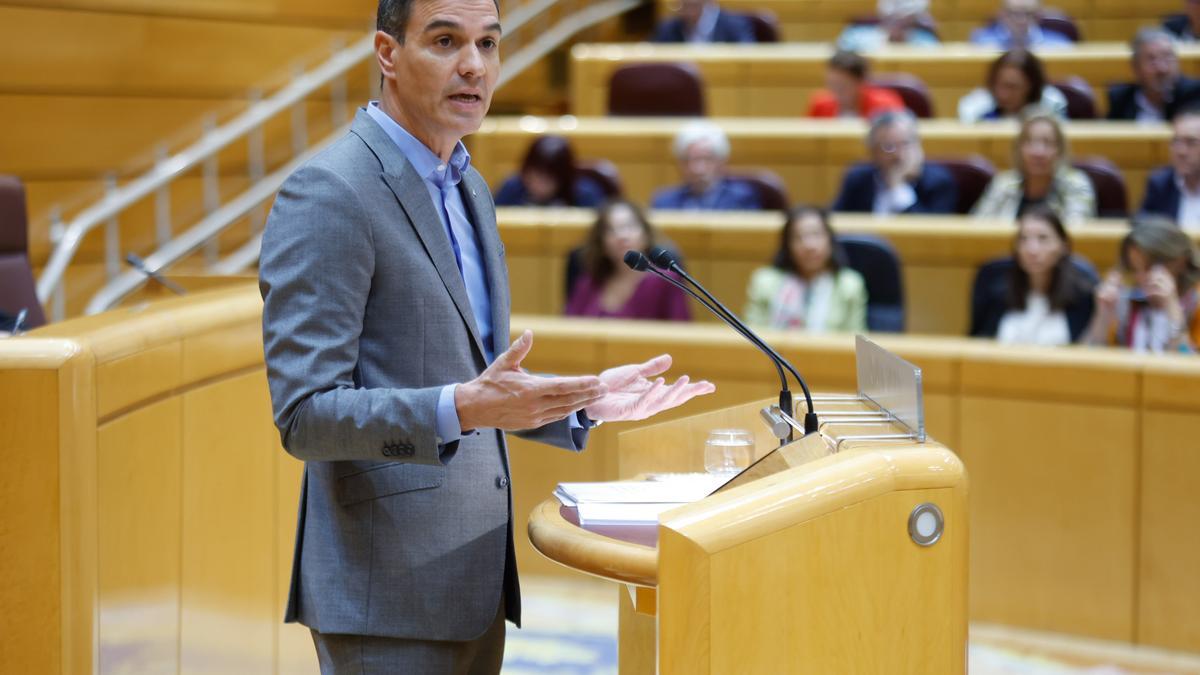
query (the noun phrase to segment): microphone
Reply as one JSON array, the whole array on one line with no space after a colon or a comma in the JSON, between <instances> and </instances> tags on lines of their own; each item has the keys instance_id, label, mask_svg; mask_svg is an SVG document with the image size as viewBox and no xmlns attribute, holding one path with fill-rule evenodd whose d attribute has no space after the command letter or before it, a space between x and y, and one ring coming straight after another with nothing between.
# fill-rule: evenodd
<instances>
[{"instance_id":1,"label":"microphone","mask_svg":"<svg viewBox=\"0 0 1200 675\"><path fill-rule=\"evenodd\" d=\"M801 387L805 397L807 410L804 419L805 435L818 431L819 423L814 407L810 390L806 382L795 367L780 355L747 326L738 317L711 294L706 288L687 273L666 249L655 246L650 253L650 261L661 269L673 271L701 292L717 309L726 321L731 325L736 324L737 331L759 346L762 351L775 361L777 366L786 367ZM792 415L789 397L788 407L780 406L784 413Z\"/></svg>"},{"instance_id":2,"label":"microphone","mask_svg":"<svg viewBox=\"0 0 1200 675\"><path fill-rule=\"evenodd\" d=\"M757 336L727 310L723 312L681 282L650 265L646 256L642 252L630 250L625 254L624 261L627 266L636 271L651 272L687 294L749 341L769 358L776 369L781 385L779 401L781 410L790 415L792 414L792 398L784 368L787 363ZM817 429L816 416L812 415L813 425L811 430L808 429L808 416L806 416L806 434ZM789 427L788 440L791 439Z\"/></svg>"},{"instance_id":3,"label":"microphone","mask_svg":"<svg viewBox=\"0 0 1200 675\"><path fill-rule=\"evenodd\" d=\"M131 252L126 255L125 260L128 264L151 280L155 281L175 294L180 296L186 295L186 291L182 287L166 278L156 271L152 271L147 268L145 261L134 253Z\"/></svg>"}]
</instances>

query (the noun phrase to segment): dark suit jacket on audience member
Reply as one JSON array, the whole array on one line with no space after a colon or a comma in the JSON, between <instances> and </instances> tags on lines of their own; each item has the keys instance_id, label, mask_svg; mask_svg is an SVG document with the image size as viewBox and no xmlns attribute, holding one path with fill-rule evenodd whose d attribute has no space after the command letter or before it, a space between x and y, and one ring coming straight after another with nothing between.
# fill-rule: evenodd
<instances>
[{"instance_id":1,"label":"dark suit jacket on audience member","mask_svg":"<svg viewBox=\"0 0 1200 675\"><path fill-rule=\"evenodd\" d=\"M712 34L708 42L719 43L744 43L755 42L755 36L753 27L747 17L721 10L718 15ZM687 41L682 20L678 18L668 18L659 23L652 38L652 42L661 43L681 43Z\"/></svg>"},{"instance_id":2,"label":"dark suit jacket on audience member","mask_svg":"<svg viewBox=\"0 0 1200 675\"><path fill-rule=\"evenodd\" d=\"M1181 200L1181 194L1176 182L1176 175L1172 167L1164 167L1154 171L1147 180L1144 199L1140 209L1142 213L1162 215L1174 221L1177 218Z\"/></svg>"},{"instance_id":3,"label":"dark suit jacket on audience member","mask_svg":"<svg viewBox=\"0 0 1200 675\"><path fill-rule=\"evenodd\" d=\"M917 199L904 213L955 213L959 191L952 175L941 165L926 162L914 187ZM832 207L832 211L873 213L877 186L877 171L873 165L864 163L852 166L845 174L840 191Z\"/></svg>"},{"instance_id":4,"label":"dark suit jacket on audience member","mask_svg":"<svg viewBox=\"0 0 1200 675\"><path fill-rule=\"evenodd\" d=\"M1138 110L1136 98L1138 86L1132 83L1110 85L1108 89L1109 112L1107 118L1111 120L1136 120ZM1168 121L1181 108L1200 102L1200 80L1181 77L1175 87L1171 102L1167 104L1165 111L1165 117Z\"/></svg>"},{"instance_id":5,"label":"dark suit jacket on audience member","mask_svg":"<svg viewBox=\"0 0 1200 675\"><path fill-rule=\"evenodd\" d=\"M575 182L571 203L567 204L556 203L552 206L594 207L598 206L604 202L606 198L604 191L599 185L589 178L585 177L578 177ZM529 206L536 205L531 200L518 173L506 179L499 188L494 199L495 206Z\"/></svg>"},{"instance_id":6,"label":"dark suit jacket on audience member","mask_svg":"<svg viewBox=\"0 0 1200 675\"><path fill-rule=\"evenodd\" d=\"M651 207L657 209L737 210L758 210L763 207L757 192L750 184L740 180L725 178L705 196L706 205L701 206L695 205L686 185L665 188L655 193L651 202Z\"/></svg>"},{"instance_id":7,"label":"dark suit jacket on audience member","mask_svg":"<svg viewBox=\"0 0 1200 675\"><path fill-rule=\"evenodd\" d=\"M1183 14L1175 14L1167 17L1163 20L1162 27L1165 30L1177 39L1188 41L1195 39L1193 34L1191 25L1188 16Z\"/></svg>"}]
</instances>

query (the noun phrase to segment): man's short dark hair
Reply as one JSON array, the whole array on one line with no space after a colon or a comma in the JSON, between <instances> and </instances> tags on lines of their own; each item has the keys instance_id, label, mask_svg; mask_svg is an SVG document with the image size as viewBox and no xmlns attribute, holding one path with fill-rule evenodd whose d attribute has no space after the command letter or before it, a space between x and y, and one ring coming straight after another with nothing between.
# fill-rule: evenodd
<instances>
[{"instance_id":1,"label":"man's short dark hair","mask_svg":"<svg viewBox=\"0 0 1200 675\"><path fill-rule=\"evenodd\" d=\"M829 68L847 73L859 81L864 80L868 71L868 65L866 59L859 54L852 51L844 50L837 50L828 63Z\"/></svg>"},{"instance_id":2,"label":"man's short dark hair","mask_svg":"<svg viewBox=\"0 0 1200 675\"><path fill-rule=\"evenodd\" d=\"M418 0L379 0L377 11L377 18L376 29L392 36L400 43L404 43L408 20L411 14L412 6ZM493 0L498 13L499 9L498 0Z\"/></svg>"}]
</instances>

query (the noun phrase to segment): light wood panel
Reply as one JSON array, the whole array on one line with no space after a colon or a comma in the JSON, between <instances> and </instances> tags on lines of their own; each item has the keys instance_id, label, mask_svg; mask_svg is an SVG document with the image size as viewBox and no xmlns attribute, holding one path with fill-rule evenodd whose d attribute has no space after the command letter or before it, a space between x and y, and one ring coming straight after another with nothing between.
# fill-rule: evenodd
<instances>
[{"instance_id":1,"label":"light wood panel","mask_svg":"<svg viewBox=\"0 0 1200 675\"><path fill-rule=\"evenodd\" d=\"M568 136L578 157L585 160L607 158L618 167L627 195L645 204L655 190L680 183L670 147L674 136L689 120L674 118L524 118L488 118L479 132L468 138L474 164L493 185L516 170L528 147L538 134L551 133ZM833 199L847 165L866 160L865 123L852 120L768 119L716 118L731 139L730 171L760 167L773 170L782 177L792 201L829 204ZM1168 163L1170 128L1129 123L1078 122L1067 125L1066 132L1075 156L1100 155L1110 159L1123 170L1131 206L1140 204L1147 174L1155 168ZM980 154L1001 169L1010 167L1017 124L1006 122L967 126L951 120L933 120L922 123L920 132L926 155L931 158Z\"/></svg>"},{"instance_id":2,"label":"light wood panel","mask_svg":"<svg viewBox=\"0 0 1200 675\"><path fill-rule=\"evenodd\" d=\"M194 98L243 98L250 89L272 90L288 82L295 66L313 65L331 53L334 44L347 45L366 34L368 14L362 14L361 29L350 31L335 25L296 26L55 9L0 6L0 92L85 95L124 95ZM365 66L351 73L347 81L356 91L367 92L370 80Z\"/></svg>"},{"instance_id":3,"label":"light wood panel","mask_svg":"<svg viewBox=\"0 0 1200 675\"><path fill-rule=\"evenodd\" d=\"M180 498L182 483L181 431L183 422L181 400L165 399L114 421L98 429L98 500L96 508L99 548L98 618L101 674L140 670L144 672L176 672L179 663L181 544L183 535Z\"/></svg>"},{"instance_id":4,"label":"light wood panel","mask_svg":"<svg viewBox=\"0 0 1200 675\"><path fill-rule=\"evenodd\" d=\"M332 4L321 0L58 0L4 0L3 6L73 10L119 14L135 14L151 16L206 18L226 20L279 23L292 22L331 25L349 29L368 26L367 19L373 16L377 3L373 0L348 0Z\"/></svg>"},{"instance_id":5,"label":"light wood panel","mask_svg":"<svg viewBox=\"0 0 1200 675\"><path fill-rule=\"evenodd\" d=\"M705 86L707 113L712 116L805 117L812 94L825 86L826 65L834 49L828 44L709 45L702 49L684 45L579 44L571 50L571 111L578 116L606 116L609 84L613 72L627 64L655 62L686 62L697 66ZM985 85L987 69L1000 52L963 43L949 43L936 48L892 46L870 54L871 74L882 76L904 72L920 78L928 88L936 117L957 118L957 102L972 90ZM1107 84L1131 80L1130 51L1126 42L1085 43L1070 49L1047 49L1039 52L1050 81L1079 76L1092 86L1101 116L1107 111ZM1181 70L1190 75L1200 74L1200 48L1182 44L1179 48Z\"/></svg>"},{"instance_id":6,"label":"light wood panel","mask_svg":"<svg viewBox=\"0 0 1200 675\"><path fill-rule=\"evenodd\" d=\"M723 0L722 6L733 11L746 12L765 10L774 13L780 21L784 40L833 40L838 36L848 20L855 17L875 14L878 5L872 0ZM1179 3L1174 0L1153 0L1134 4L1113 0L1056 0L1045 5L1069 13L1080 26L1085 38L1092 40L1127 40L1137 27L1144 24L1158 24L1162 15L1181 11ZM930 4L930 12L937 22L942 40L965 40L972 30L996 14L997 6L993 0L933 0ZM659 17L669 15L672 3L668 0L657 0Z\"/></svg>"},{"instance_id":7,"label":"light wood panel","mask_svg":"<svg viewBox=\"0 0 1200 675\"><path fill-rule=\"evenodd\" d=\"M258 367L251 372L191 391L182 396L183 416L182 518L189 535L182 541L180 650L180 673L214 672L222 662L245 671L268 672L273 668L280 603L275 577L279 569L275 559L276 497L272 488L275 484L276 455L282 453L276 432L262 421L271 417L265 372ZM189 381L204 381L202 376Z\"/></svg>"}]
</instances>

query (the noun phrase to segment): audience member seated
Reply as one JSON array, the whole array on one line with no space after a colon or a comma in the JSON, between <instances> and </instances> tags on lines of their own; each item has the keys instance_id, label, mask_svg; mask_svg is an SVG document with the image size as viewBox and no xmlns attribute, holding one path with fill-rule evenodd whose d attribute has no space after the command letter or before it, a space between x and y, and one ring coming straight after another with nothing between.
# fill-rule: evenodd
<instances>
[{"instance_id":1,"label":"audience member seated","mask_svg":"<svg viewBox=\"0 0 1200 675\"><path fill-rule=\"evenodd\" d=\"M1150 217L1136 220L1121 244L1119 269L1111 271L1095 291L1095 314L1086 337L1088 344L1123 346L1138 352L1173 352L1194 353L1200 341L1200 313L1196 310L1200 297L1200 259L1189 237L1171 222L1160 218Z\"/></svg>"},{"instance_id":2,"label":"audience member seated","mask_svg":"<svg viewBox=\"0 0 1200 675\"><path fill-rule=\"evenodd\" d=\"M1170 142L1171 165L1156 170L1147 180L1144 199L1140 211L1145 214L1156 214L1175 221L1180 227L1189 230L1200 230L1200 107L1192 107L1181 111L1176 115L1173 124L1173 136Z\"/></svg>"},{"instance_id":3,"label":"audience member seated","mask_svg":"<svg viewBox=\"0 0 1200 675\"><path fill-rule=\"evenodd\" d=\"M1182 42L1196 42L1200 37L1200 0L1183 0L1183 13L1167 16L1163 22L1163 28L1176 40Z\"/></svg>"},{"instance_id":4,"label":"audience member seated","mask_svg":"<svg viewBox=\"0 0 1200 675\"><path fill-rule=\"evenodd\" d=\"M819 90L812 95L808 115L812 117L830 118L835 117L859 117L868 119L883 111L904 109L904 103L897 93L886 88L874 86L867 83L868 64L865 58L854 52L838 50L828 62L826 72L826 89Z\"/></svg>"},{"instance_id":5,"label":"audience member seated","mask_svg":"<svg viewBox=\"0 0 1200 675\"><path fill-rule=\"evenodd\" d=\"M1000 49L1061 47L1070 46L1073 42L1067 35L1039 27L1042 9L1040 0L1004 0L1001 10L996 20L988 25L977 29L971 33L970 42L977 45Z\"/></svg>"},{"instance_id":6,"label":"audience member seated","mask_svg":"<svg viewBox=\"0 0 1200 675\"><path fill-rule=\"evenodd\" d=\"M862 212L883 215L903 213L954 213L958 197L957 186L951 174L939 165L925 162L915 117L907 110L883 112L872 120L867 137L872 163L852 166L846 173L832 209L838 212Z\"/></svg>"},{"instance_id":7,"label":"audience member seated","mask_svg":"<svg viewBox=\"0 0 1200 675\"><path fill-rule=\"evenodd\" d=\"M684 184L660 190L652 198L652 209L712 210L757 210L762 207L757 191L749 183L726 176L726 166L730 153L729 139L720 127L710 122L691 122L679 131L674 140L673 150Z\"/></svg>"},{"instance_id":8,"label":"audience member seated","mask_svg":"<svg viewBox=\"0 0 1200 675\"><path fill-rule=\"evenodd\" d=\"M584 269L575 282L566 304L565 314L571 316L686 321L690 319L687 297L682 291L655 275L632 270L622 262L627 251L634 250L646 253L657 244L655 232L640 208L628 200L616 199L601 205L583 248Z\"/></svg>"},{"instance_id":9,"label":"audience member seated","mask_svg":"<svg viewBox=\"0 0 1200 675\"><path fill-rule=\"evenodd\" d=\"M864 280L858 273L844 264L836 253L835 237L825 210L807 206L798 206L790 212L782 232L780 246L772 265L758 269L753 273L747 290L748 300L744 315L746 322L757 327L814 332L861 332L866 329L867 297Z\"/></svg>"},{"instance_id":10,"label":"audience member seated","mask_svg":"<svg viewBox=\"0 0 1200 675\"><path fill-rule=\"evenodd\" d=\"M1030 208L1045 205L1055 212L1064 223L1073 226L1096 216L1096 201L1092 185L1085 173L1070 166L1067 142L1059 119L1051 113L1036 110L1024 116L1020 131L1014 142L1014 169L997 174L971 213L978 217L1014 221Z\"/></svg>"},{"instance_id":11,"label":"audience member seated","mask_svg":"<svg viewBox=\"0 0 1200 675\"><path fill-rule=\"evenodd\" d=\"M1030 105L1052 112L1061 117L1066 117L1067 100L1061 91L1047 83L1046 76L1041 60L1033 53L1024 49L1014 49L1005 53L992 62L987 73L986 86L974 90L960 99L958 106L959 120L966 123L1016 117Z\"/></svg>"},{"instance_id":12,"label":"audience member seated","mask_svg":"<svg viewBox=\"0 0 1200 675\"><path fill-rule=\"evenodd\" d=\"M1172 40L1169 34L1157 28L1148 28L1138 31L1131 44L1132 59L1131 64L1135 82L1109 86L1108 92L1108 120L1135 120L1141 122L1154 122L1169 121L1176 111L1200 101L1200 81L1181 76L1178 57Z\"/></svg>"},{"instance_id":13,"label":"audience member seated","mask_svg":"<svg viewBox=\"0 0 1200 675\"><path fill-rule=\"evenodd\" d=\"M1094 282L1081 272L1071 260L1071 241L1061 221L1053 211L1040 207L1026 212L1019 221L1011 259L985 265L976 278L973 290L971 336L990 337L1007 344L1064 345L1079 341L1092 318Z\"/></svg>"},{"instance_id":14,"label":"audience member seated","mask_svg":"<svg viewBox=\"0 0 1200 675\"><path fill-rule=\"evenodd\" d=\"M927 27L931 22L928 11L928 0L878 0L877 23L861 23L849 26L844 30L838 40L837 45L840 49L856 52L867 52L876 50L889 44L904 44L922 46L938 45L940 41L936 34Z\"/></svg>"},{"instance_id":15,"label":"audience member seated","mask_svg":"<svg viewBox=\"0 0 1200 675\"><path fill-rule=\"evenodd\" d=\"M751 43L756 41L753 26L746 17L722 10L716 0L680 0L675 17L665 19L659 23L652 38L652 42L663 43Z\"/></svg>"},{"instance_id":16,"label":"audience member seated","mask_svg":"<svg viewBox=\"0 0 1200 675\"><path fill-rule=\"evenodd\" d=\"M568 140L560 136L549 135L540 137L532 143L525 156L519 173L508 178L502 183L495 197L495 205L500 206L559 206L596 207L605 200L605 192L602 186L577 172L573 151Z\"/></svg>"}]
</instances>

